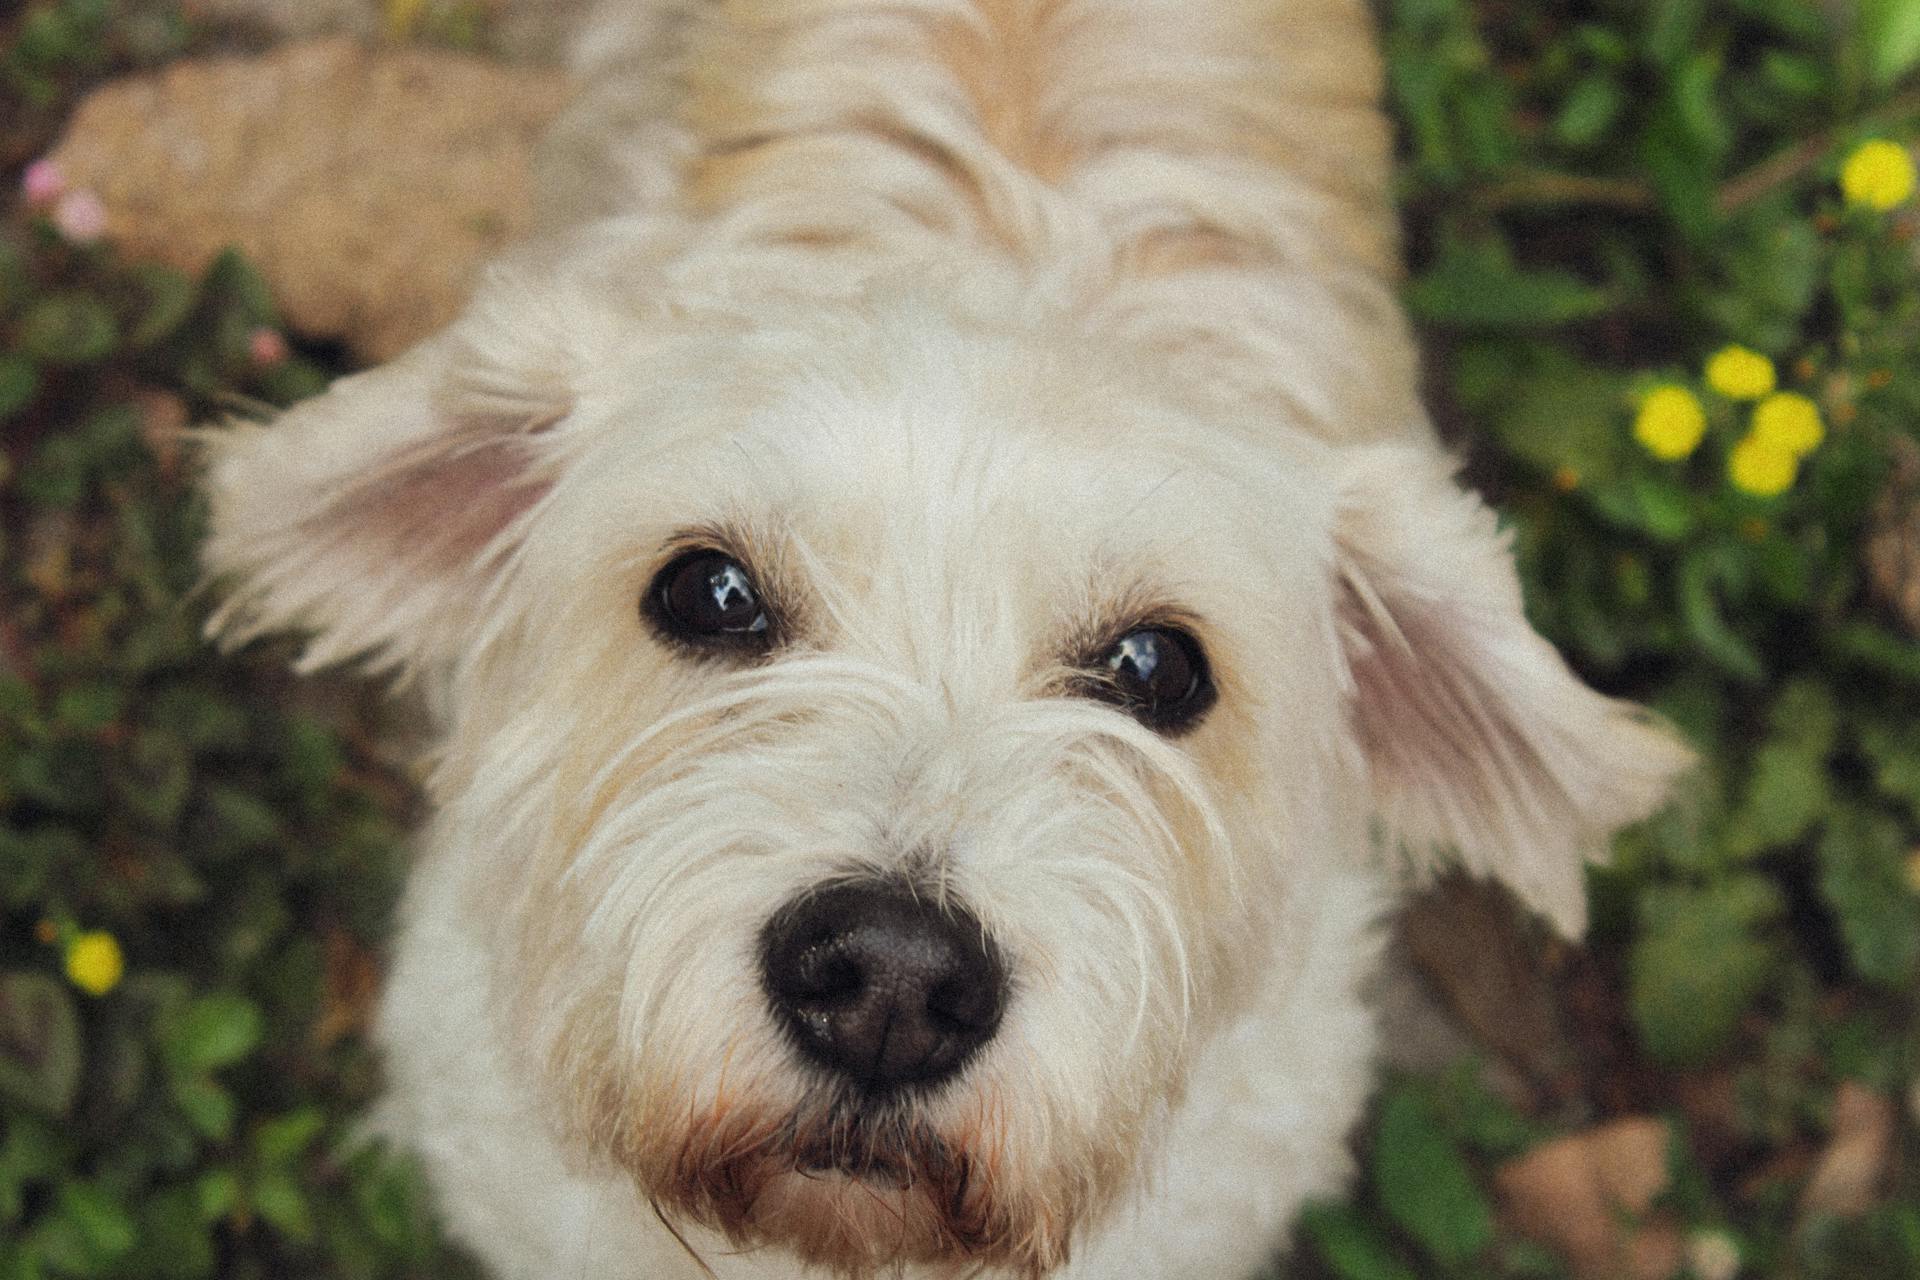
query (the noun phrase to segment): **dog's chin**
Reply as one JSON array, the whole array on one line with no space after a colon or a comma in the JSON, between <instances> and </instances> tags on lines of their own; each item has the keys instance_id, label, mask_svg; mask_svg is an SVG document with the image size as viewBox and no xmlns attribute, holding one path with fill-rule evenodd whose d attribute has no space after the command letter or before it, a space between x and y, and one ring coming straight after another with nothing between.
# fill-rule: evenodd
<instances>
[{"instance_id":1,"label":"dog's chin","mask_svg":"<svg viewBox=\"0 0 1920 1280\"><path fill-rule=\"evenodd\" d=\"M867 1276L909 1263L947 1265L959 1270L998 1268L1038 1277L1064 1264L1072 1216L1040 1197L1011 1194L987 1155L924 1127L898 1123L870 1127L857 1120L806 1121L790 1117L776 1123L740 1123L725 1140L710 1132L690 1136L669 1178L650 1187L655 1206L667 1221L696 1223L722 1233L736 1248L785 1250L811 1265L842 1276Z\"/></svg>"},{"instance_id":2,"label":"dog's chin","mask_svg":"<svg viewBox=\"0 0 1920 1280\"><path fill-rule=\"evenodd\" d=\"M751 1234L760 1241L785 1248L811 1264L853 1274L869 1273L898 1262L996 1262L984 1218L972 1208L947 1198L944 1189L930 1187L903 1171L793 1170L774 1174L764 1185L751 1211Z\"/></svg>"}]
</instances>

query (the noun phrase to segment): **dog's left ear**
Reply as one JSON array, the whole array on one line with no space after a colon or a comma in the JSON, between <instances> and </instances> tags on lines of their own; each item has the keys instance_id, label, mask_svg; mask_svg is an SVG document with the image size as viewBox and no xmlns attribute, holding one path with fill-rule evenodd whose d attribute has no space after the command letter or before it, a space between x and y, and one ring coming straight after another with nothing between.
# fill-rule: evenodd
<instances>
[{"instance_id":1,"label":"dog's left ear","mask_svg":"<svg viewBox=\"0 0 1920 1280\"><path fill-rule=\"evenodd\" d=\"M1570 937L1585 926L1584 860L1604 856L1610 833L1660 807L1671 781L1693 758L1677 736L1643 710L1587 689L1527 622L1507 537L1486 505L1455 483L1451 462L1428 447L1366 446L1347 452L1335 531L1337 614L1347 671L1350 719L1371 776L1377 810L1389 832L1422 856L1450 847L1469 870L1499 878Z\"/></svg>"},{"instance_id":2,"label":"dog's left ear","mask_svg":"<svg viewBox=\"0 0 1920 1280\"><path fill-rule=\"evenodd\" d=\"M289 411L269 426L247 425L205 431L199 438L211 519L202 561L226 597L208 627L228 645L280 630L304 632L303 670L357 658L372 667L409 673L461 651L463 636L480 623L480 604L511 552L510 533L550 483L542 470L543 431L568 411L568 391L554 383L554 367L515 355L497 356L473 341L465 321L384 367L338 381L328 392Z\"/></svg>"}]
</instances>

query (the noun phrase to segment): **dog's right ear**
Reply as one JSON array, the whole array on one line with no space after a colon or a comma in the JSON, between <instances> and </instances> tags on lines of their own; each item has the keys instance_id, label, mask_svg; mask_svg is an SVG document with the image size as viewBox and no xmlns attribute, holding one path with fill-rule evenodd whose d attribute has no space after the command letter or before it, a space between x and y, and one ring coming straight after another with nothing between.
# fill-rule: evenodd
<instances>
[{"instance_id":1,"label":"dog's right ear","mask_svg":"<svg viewBox=\"0 0 1920 1280\"><path fill-rule=\"evenodd\" d=\"M1335 536L1337 614L1347 669L1349 710L1383 824L1429 868L1437 847L1475 872L1498 877L1569 936L1579 936L1586 919L1582 861L1604 857L1611 832L1656 810L1693 756L1675 733L1638 708L1587 689L1527 622L1508 541L1487 506L1454 483L1452 464L1428 447L1380 445L1350 449Z\"/></svg>"},{"instance_id":2,"label":"dog's right ear","mask_svg":"<svg viewBox=\"0 0 1920 1280\"><path fill-rule=\"evenodd\" d=\"M226 598L209 622L209 631L231 646L269 632L298 631L309 637L299 665L305 670L349 659L406 673L458 652L462 634L479 620L477 607L511 554L514 530L550 485L543 432L566 415L571 403L555 363L495 358L454 328L384 367L345 379L266 426L250 424L206 431L199 435L211 521L202 561Z\"/></svg>"}]
</instances>

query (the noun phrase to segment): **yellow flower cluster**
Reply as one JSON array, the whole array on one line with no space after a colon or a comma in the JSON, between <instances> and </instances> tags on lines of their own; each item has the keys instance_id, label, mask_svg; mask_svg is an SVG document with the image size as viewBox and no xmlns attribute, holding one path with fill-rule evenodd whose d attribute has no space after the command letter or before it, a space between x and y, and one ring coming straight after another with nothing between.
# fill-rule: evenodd
<instances>
[{"instance_id":1,"label":"yellow flower cluster","mask_svg":"<svg viewBox=\"0 0 1920 1280\"><path fill-rule=\"evenodd\" d=\"M1801 460L1821 443L1826 433L1817 404L1801 393L1776 391L1776 367L1766 355L1732 344L1712 355L1703 372L1707 387L1730 400L1755 400L1747 435L1736 444L1728 456L1728 477L1737 489L1756 496L1771 497L1786 491L1795 482ZM1669 462L1687 458L1697 449L1706 432L1706 411L1698 396L1686 387L1670 384L1655 387L1641 400L1633 427L1634 439L1656 457Z\"/></svg>"},{"instance_id":2,"label":"yellow flower cluster","mask_svg":"<svg viewBox=\"0 0 1920 1280\"><path fill-rule=\"evenodd\" d=\"M1887 211L1911 198L1916 186L1916 170L1911 154L1899 144L1883 139L1874 139L1858 145L1844 160L1840 174L1841 191L1847 202L1882 212Z\"/></svg>"},{"instance_id":3,"label":"yellow flower cluster","mask_svg":"<svg viewBox=\"0 0 1920 1280\"><path fill-rule=\"evenodd\" d=\"M85 931L74 934L65 947L65 971L70 981L84 992L97 997L105 995L118 984L124 972L124 960L120 946L112 934L104 931Z\"/></svg>"}]
</instances>

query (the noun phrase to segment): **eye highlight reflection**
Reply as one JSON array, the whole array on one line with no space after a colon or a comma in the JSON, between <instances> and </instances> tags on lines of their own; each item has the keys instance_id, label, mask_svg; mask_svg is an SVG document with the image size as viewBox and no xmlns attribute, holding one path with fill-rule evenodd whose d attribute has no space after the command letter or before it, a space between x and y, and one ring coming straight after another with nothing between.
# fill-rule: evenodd
<instances>
[{"instance_id":1,"label":"eye highlight reflection","mask_svg":"<svg viewBox=\"0 0 1920 1280\"><path fill-rule=\"evenodd\" d=\"M674 559L657 575L642 600L642 613L668 638L700 648L760 650L772 645L774 622L749 571L737 559L723 551L708 548L690 551Z\"/></svg>"},{"instance_id":2,"label":"eye highlight reflection","mask_svg":"<svg viewBox=\"0 0 1920 1280\"><path fill-rule=\"evenodd\" d=\"M1181 628L1163 625L1137 628L1124 634L1092 664L1088 693L1128 711L1147 726L1165 734L1175 735L1193 726L1217 698L1205 654L1197 639Z\"/></svg>"}]
</instances>

